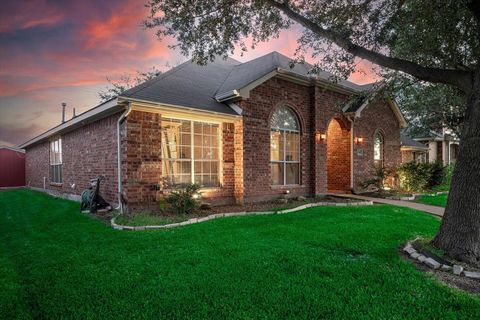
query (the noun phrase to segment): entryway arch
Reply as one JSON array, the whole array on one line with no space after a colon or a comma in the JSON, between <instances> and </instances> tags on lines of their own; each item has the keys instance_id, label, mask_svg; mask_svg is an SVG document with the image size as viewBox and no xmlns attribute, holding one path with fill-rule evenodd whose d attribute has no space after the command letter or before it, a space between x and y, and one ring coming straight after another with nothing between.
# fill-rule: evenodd
<instances>
[{"instance_id":1,"label":"entryway arch","mask_svg":"<svg viewBox=\"0 0 480 320\"><path fill-rule=\"evenodd\" d=\"M332 118L327 128L327 190L330 192L345 192L350 191L351 167L351 142L350 131L349 129L342 120L336 118Z\"/></svg>"}]
</instances>

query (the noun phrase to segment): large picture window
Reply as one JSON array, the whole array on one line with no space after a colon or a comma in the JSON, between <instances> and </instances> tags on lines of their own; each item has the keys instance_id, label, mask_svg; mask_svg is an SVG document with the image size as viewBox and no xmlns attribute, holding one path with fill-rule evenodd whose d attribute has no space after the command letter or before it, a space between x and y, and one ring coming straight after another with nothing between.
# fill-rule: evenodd
<instances>
[{"instance_id":1,"label":"large picture window","mask_svg":"<svg viewBox=\"0 0 480 320\"><path fill-rule=\"evenodd\" d=\"M57 183L62 183L62 139L58 137L58 139L50 141L50 182Z\"/></svg>"},{"instance_id":2,"label":"large picture window","mask_svg":"<svg viewBox=\"0 0 480 320\"><path fill-rule=\"evenodd\" d=\"M379 132L377 132L374 137L374 163L376 167L383 167L384 149L384 140L383 135Z\"/></svg>"},{"instance_id":3,"label":"large picture window","mask_svg":"<svg viewBox=\"0 0 480 320\"><path fill-rule=\"evenodd\" d=\"M162 118L161 123L162 172L168 179L170 186L179 187L192 183L197 183L204 187L218 187L220 184L220 169L219 160L220 144L219 146L220 136L219 125L207 123L185 120Z\"/></svg>"},{"instance_id":4,"label":"large picture window","mask_svg":"<svg viewBox=\"0 0 480 320\"><path fill-rule=\"evenodd\" d=\"M270 143L271 179L273 185L291 185L300 184L300 128L298 120L293 110L283 105L277 109L272 116L270 125L271 131Z\"/></svg>"}]
</instances>

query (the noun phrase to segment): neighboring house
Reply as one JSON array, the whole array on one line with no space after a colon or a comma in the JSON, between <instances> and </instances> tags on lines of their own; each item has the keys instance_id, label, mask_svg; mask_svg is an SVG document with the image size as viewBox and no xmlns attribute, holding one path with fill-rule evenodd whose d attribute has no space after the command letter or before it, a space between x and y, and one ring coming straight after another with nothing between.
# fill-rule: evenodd
<instances>
[{"instance_id":1,"label":"neighboring house","mask_svg":"<svg viewBox=\"0 0 480 320\"><path fill-rule=\"evenodd\" d=\"M413 139L425 145L428 149L427 154L427 158L429 162L434 162L439 161L446 165L453 163L455 163L458 157L460 140L448 129L443 129L441 133L434 132L432 131L428 136L424 137L417 137Z\"/></svg>"},{"instance_id":2,"label":"neighboring house","mask_svg":"<svg viewBox=\"0 0 480 320\"><path fill-rule=\"evenodd\" d=\"M332 82L330 73L322 73L314 78L309 75L310 65L297 63L293 69L289 68L290 59L275 52L244 63L231 59L219 59L202 67L189 61L110 100L46 132L22 145L27 151L27 182L31 187L44 188L61 192L78 194L88 186L88 180L103 173L107 178L102 188L105 199L117 204L117 193L122 195L122 208L132 212L157 207L158 184L165 179L174 186L195 182L203 185L202 195L214 204L251 202L272 199L282 196L312 195L339 192L362 191L361 184L372 176L374 164L390 166L400 163L400 129L405 126L405 120L394 101L385 97L373 99L373 85L359 85L346 81Z\"/></svg>"},{"instance_id":3,"label":"neighboring house","mask_svg":"<svg viewBox=\"0 0 480 320\"><path fill-rule=\"evenodd\" d=\"M13 147L0 146L0 188L17 187L21 186L25 186L25 150Z\"/></svg>"},{"instance_id":4,"label":"neighboring house","mask_svg":"<svg viewBox=\"0 0 480 320\"><path fill-rule=\"evenodd\" d=\"M401 134L401 157L402 163L405 163L413 161L423 163L427 162L428 148L423 144L417 141L416 141L404 134Z\"/></svg>"}]
</instances>

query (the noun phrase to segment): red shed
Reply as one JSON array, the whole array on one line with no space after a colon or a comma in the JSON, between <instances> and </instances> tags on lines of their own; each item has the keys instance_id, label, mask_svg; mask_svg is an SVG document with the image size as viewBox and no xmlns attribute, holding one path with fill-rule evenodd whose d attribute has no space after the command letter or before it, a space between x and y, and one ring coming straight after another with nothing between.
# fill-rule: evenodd
<instances>
[{"instance_id":1,"label":"red shed","mask_svg":"<svg viewBox=\"0 0 480 320\"><path fill-rule=\"evenodd\" d=\"M7 187L14 187L25 186L25 150L11 147L0 146L0 188Z\"/></svg>"}]
</instances>

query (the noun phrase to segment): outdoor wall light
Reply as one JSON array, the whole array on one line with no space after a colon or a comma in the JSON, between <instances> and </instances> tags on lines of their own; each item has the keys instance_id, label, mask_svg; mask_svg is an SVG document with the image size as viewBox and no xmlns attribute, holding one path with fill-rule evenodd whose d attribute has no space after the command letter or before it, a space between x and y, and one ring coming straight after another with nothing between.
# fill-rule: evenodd
<instances>
[{"instance_id":1,"label":"outdoor wall light","mask_svg":"<svg viewBox=\"0 0 480 320\"><path fill-rule=\"evenodd\" d=\"M315 139L317 143L321 143L319 142L324 141L326 140L326 134L324 133L322 133L318 131L315 134Z\"/></svg>"},{"instance_id":2,"label":"outdoor wall light","mask_svg":"<svg viewBox=\"0 0 480 320\"><path fill-rule=\"evenodd\" d=\"M362 144L364 142L364 138L362 137L355 137L354 142L355 140L355 144Z\"/></svg>"}]
</instances>

